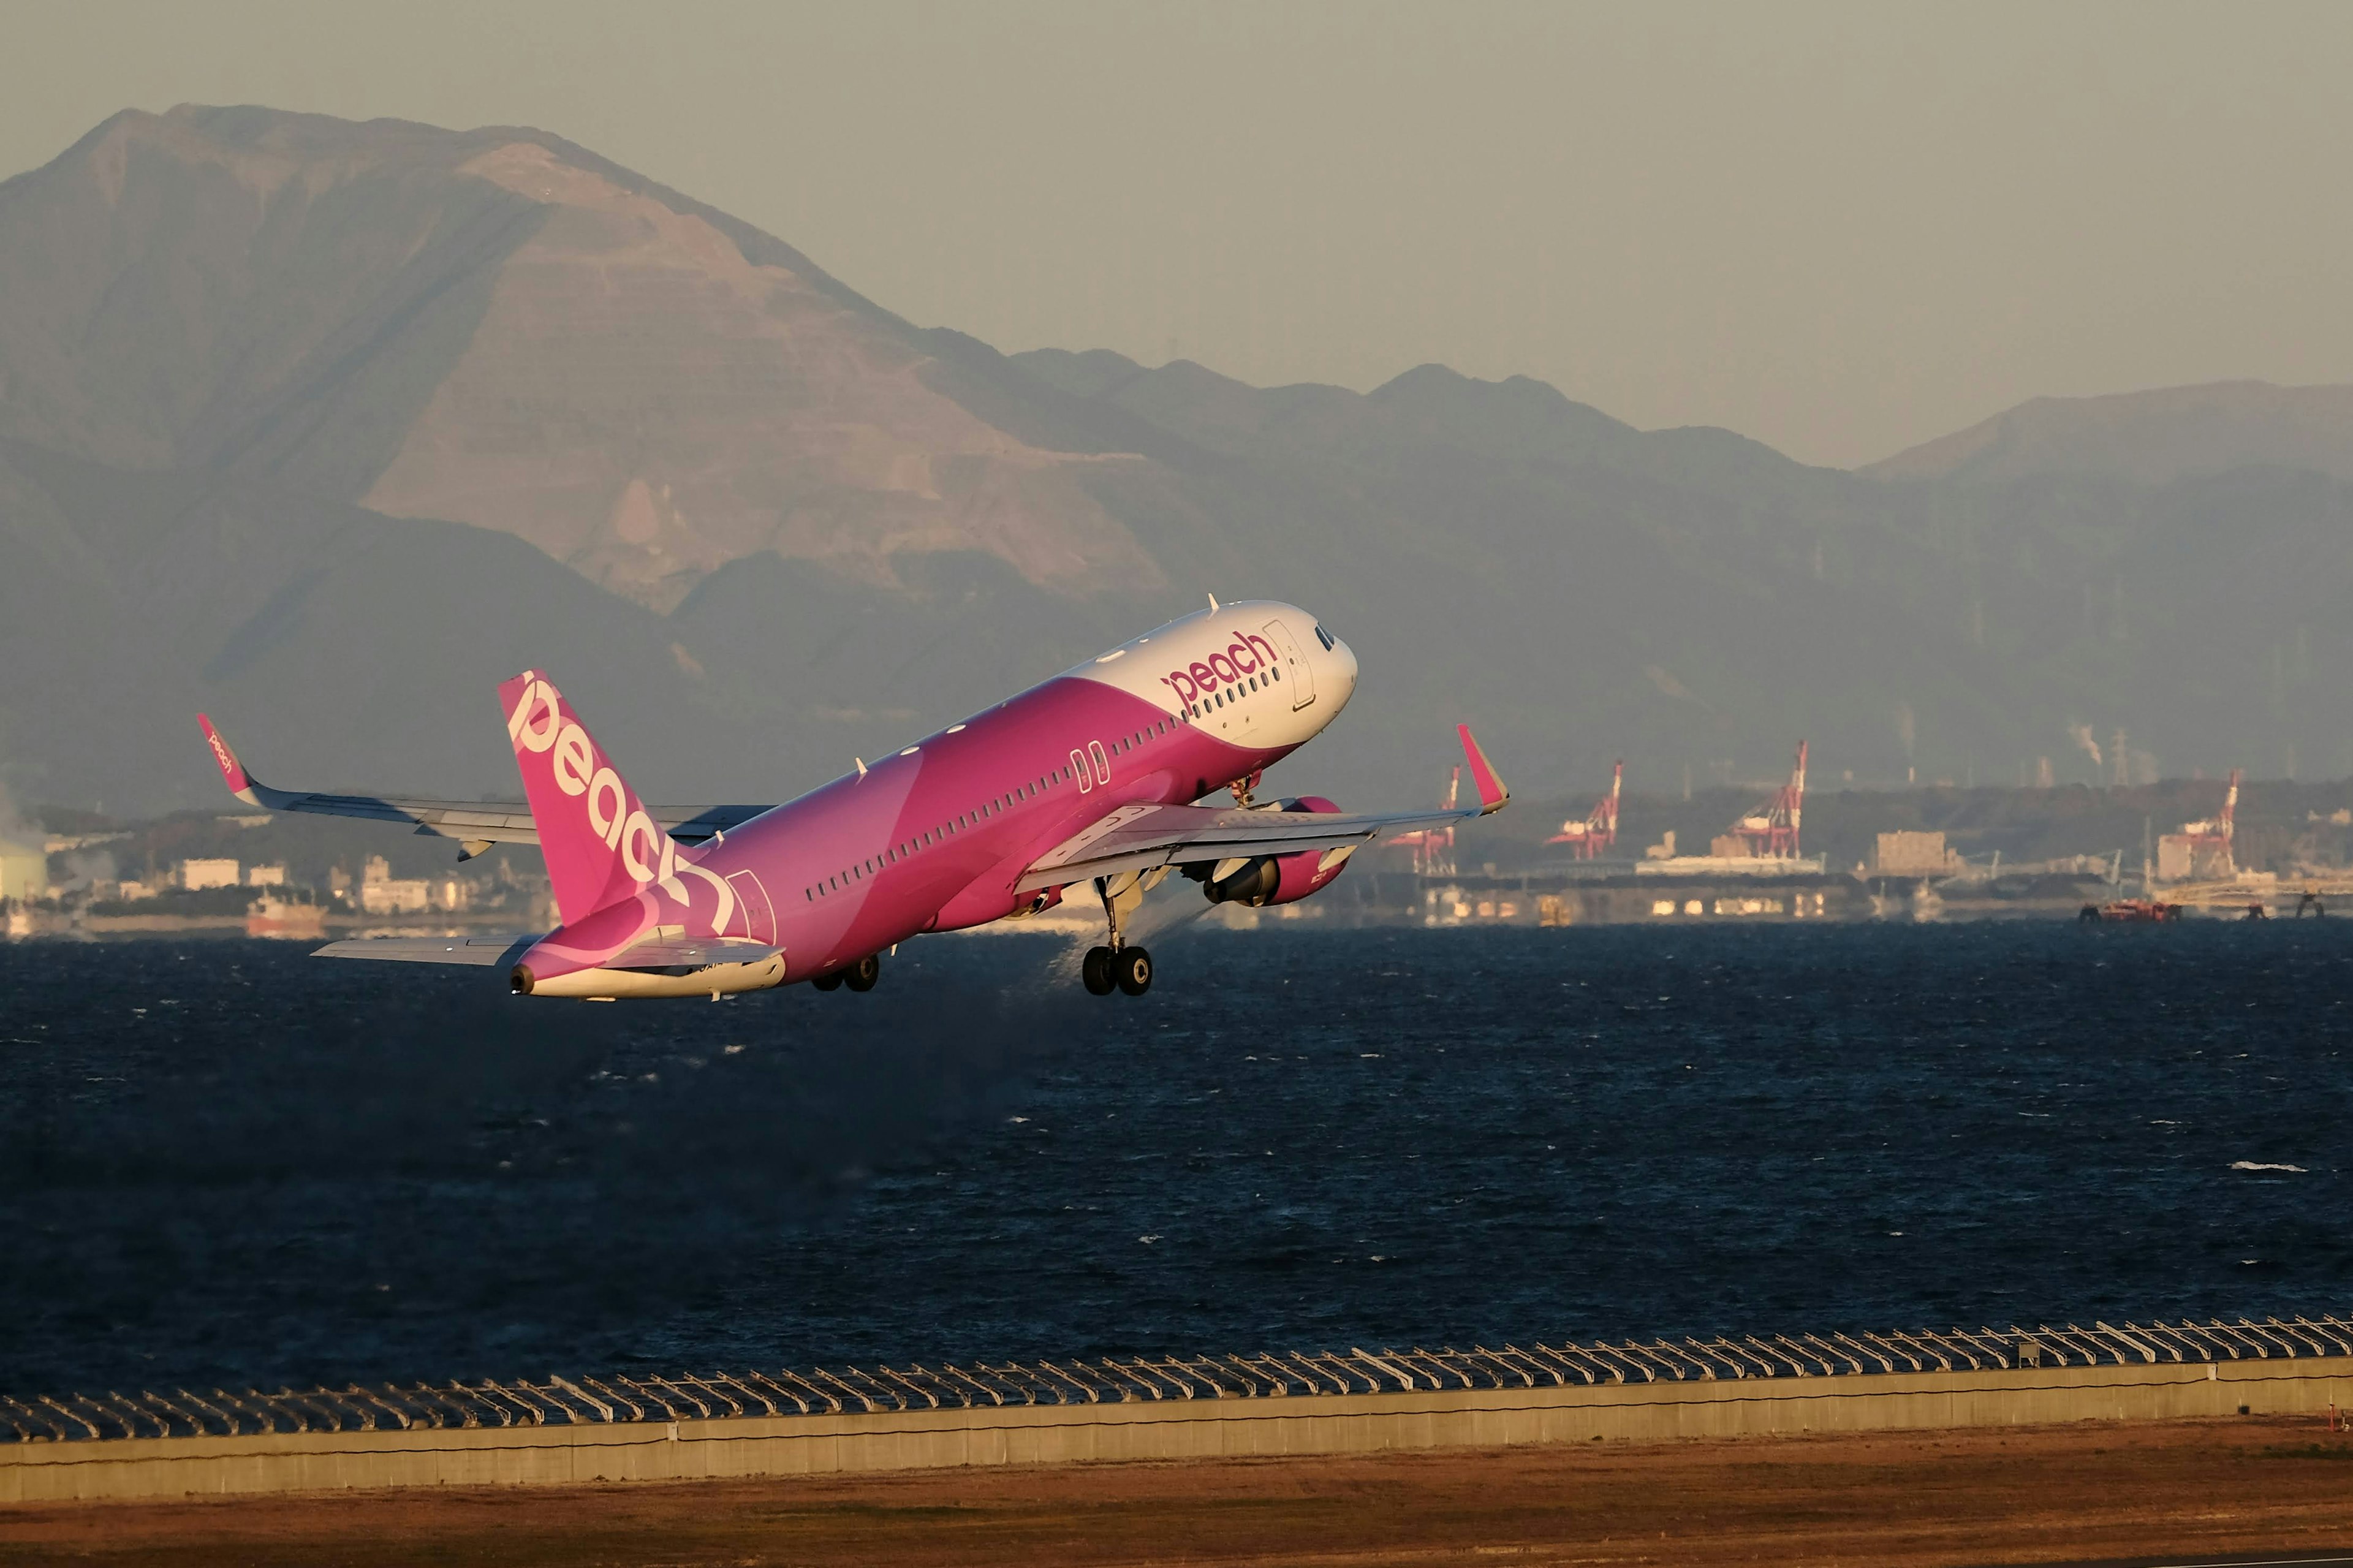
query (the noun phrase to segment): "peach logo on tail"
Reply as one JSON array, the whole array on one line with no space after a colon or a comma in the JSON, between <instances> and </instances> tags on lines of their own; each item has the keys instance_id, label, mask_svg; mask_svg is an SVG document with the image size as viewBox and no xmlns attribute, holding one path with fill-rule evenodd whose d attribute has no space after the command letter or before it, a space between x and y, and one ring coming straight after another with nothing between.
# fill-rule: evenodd
<instances>
[{"instance_id":1,"label":"peach logo on tail","mask_svg":"<svg viewBox=\"0 0 2353 1568\"><path fill-rule=\"evenodd\" d=\"M587 827L608 851L617 850L622 866L638 887L657 884L681 906L691 903L683 877L693 877L708 884L717 897L711 934L723 935L736 907L735 894L723 877L679 856L676 844L633 798L616 769L602 762L585 727L563 711L561 693L544 678L533 677L508 721L509 733L520 754L549 754L553 779L563 795L582 801Z\"/></svg>"},{"instance_id":2,"label":"peach logo on tail","mask_svg":"<svg viewBox=\"0 0 2353 1568\"><path fill-rule=\"evenodd\" d=\"M206 728L206 740L225 777L234 787L240 783L241 768L234 755L216 733Z\"/></svg>"},{"instance_id":3,"label":"peach logo on tail","mask_svg":"<svg viewBox=\"0 0 2353 1568\"><path fill-rule=\"evenodd\" d=\"M1182 706L1189 707L1201 699L1278 662L1273 647L1261 636L1237 632L1226 648L1160 678L1173 689Z\"/></svg>"}]
</instances>

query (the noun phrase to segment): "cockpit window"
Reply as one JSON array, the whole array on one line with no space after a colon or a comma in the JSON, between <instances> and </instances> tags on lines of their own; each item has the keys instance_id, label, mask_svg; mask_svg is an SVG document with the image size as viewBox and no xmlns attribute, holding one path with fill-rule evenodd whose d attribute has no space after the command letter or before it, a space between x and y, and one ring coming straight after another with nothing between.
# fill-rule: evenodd
<instances>
[{"instance_id":1,"label":"cockpit window","mask_svg":"<svg viewBox=\"0 0 2353 1568\"><path fill-rule=\"evenodd\" d=\"M1335 647L1335 641L1332 637L1320 624L1316 624L1314 628L1316 637L1327 651L1333 651Z\"/></svg>"}]
</instances>

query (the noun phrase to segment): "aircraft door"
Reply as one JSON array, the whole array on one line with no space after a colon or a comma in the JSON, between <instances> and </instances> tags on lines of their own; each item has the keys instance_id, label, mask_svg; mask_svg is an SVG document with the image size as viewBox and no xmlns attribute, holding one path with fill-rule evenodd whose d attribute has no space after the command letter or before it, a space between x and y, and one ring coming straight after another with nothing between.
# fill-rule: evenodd
<instances>
[{"instance_id":1,"label":"aircraft door","mask_svg":"<svg viewBox=\"0 0 2353 1568\"><path fill-rule=\"evenodd\" d=\"M1106 787L1111 782L1110 769L1105 748L1099 740L1089 743L1088 750L1097 784Z\"/></svg>"},{"instance_id":2,"label":"aircraft door","mask_svg":"<svg viewBox=\"0 0 2353 1568\"><path fill-rule=\"evenodd\" d=\"M1276 620L1265 624L1264 632L1282 652L1286 666L1293 672L1288 678L1293 686L1293 710L1306 707L1315 700L1315 691L1312 668L1302 653L1300 646L1283 622Z\"/></svg>"},{"instance_id":3,"label":"aircraft door","mask_svg":"<svg viewBox=\"0 0 2353 1568\"><path fill-rule=\"evenodd\" d=\"M753 871L744 870L728 875L726 881L736 900L737 918L730 926L741 926L740 932L733 930L726 933L769 944L776 942L776 925L772 906L764 886Z\"/></svg>"}]
</instances>

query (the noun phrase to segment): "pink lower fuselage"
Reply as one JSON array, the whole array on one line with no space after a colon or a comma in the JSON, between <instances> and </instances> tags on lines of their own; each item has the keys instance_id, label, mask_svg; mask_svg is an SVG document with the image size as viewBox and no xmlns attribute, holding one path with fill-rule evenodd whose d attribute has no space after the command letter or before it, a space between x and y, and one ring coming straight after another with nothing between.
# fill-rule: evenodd
<instances>
[{"instance_id":1,"label":"pink lower fuselage","mask_svg":"<svg viewBox=\"0 0 2353 1568\"><path fill-rule=\"evenodd\" d=\"M1017 885L1038 858L1124 804L1185 804L1248 778L1318 733L1347 701L1356 679L1354 655L1294 606L1259 602L1189 616L746 823L691 854L696 863L727 880L740 905L723 934L781 947L780 963L751 965L734 984L712 976L685 982L680 989L739 989L818 977L920 933L965 929L1050 904L1060 890L1017 891ZM624 989L644 994L659 983L649 976ZM596 987L583 974L565 989Z\"/></svg>"}]
</instances>

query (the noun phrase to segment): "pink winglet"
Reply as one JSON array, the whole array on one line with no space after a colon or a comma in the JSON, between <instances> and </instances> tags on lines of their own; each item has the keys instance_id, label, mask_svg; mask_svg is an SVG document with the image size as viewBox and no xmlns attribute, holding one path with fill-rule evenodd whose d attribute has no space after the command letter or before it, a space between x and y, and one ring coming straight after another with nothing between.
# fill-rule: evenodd
<instances>
[{"instance_id":1,"label":"pink winglet","mask_svg":"<svg viewBox=\"0 0 2353 1568\"><path fill-rule=\"evenodd\" d=\"M1494 770L1466 724L1458 724L1458 733L1482 805L1482 815L1489 815L1501 809L1509 800L1509 791Z\"/></svg>"},{"instance_id":2,"label":"pink winglet","mask_svg":"<svg viewBox=\"0 0 2353 1568\"><path fill-rule=\"evenodd\" d=\"M216 763L231 793L250 802L253 798L250 793L252 782L234 752L206 715L199 713L199 723Z\"/></svg>"}]
</instances>

